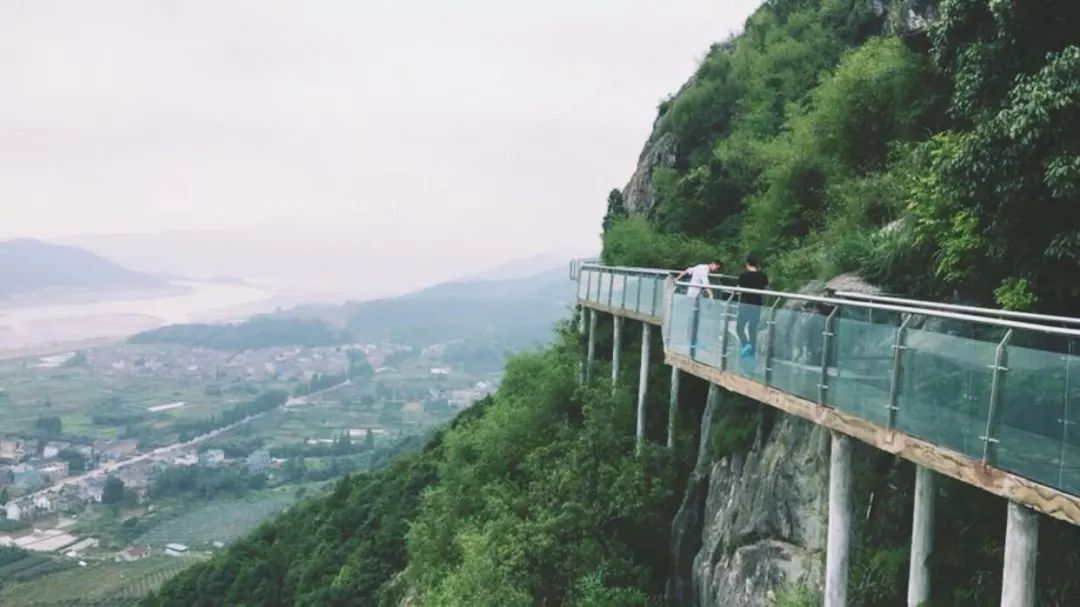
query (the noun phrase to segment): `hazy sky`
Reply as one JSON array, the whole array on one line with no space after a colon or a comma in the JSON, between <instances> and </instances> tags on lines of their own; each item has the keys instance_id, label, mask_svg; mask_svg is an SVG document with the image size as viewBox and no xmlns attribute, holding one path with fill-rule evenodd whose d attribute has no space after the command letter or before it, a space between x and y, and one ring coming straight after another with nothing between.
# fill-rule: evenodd
<instances>
[{"instance_id":1,"label":"hazy sky","mask_svg":"<svg viewBox=\"0 0 1080 607\"><path fill-rule=\"evenodd\" d=\"M92 233L146 233L168 230L243 230L269 234L292 233L289 246L362 243L364 250L400 256L408 264L425 255L454 263L548 251L595 249L607 191L625 184L652 124L658 102L684 82L710 44L739 29L758 0L440 0L94 0L0 0L0 237L29 236L49 238Z\"/></svg>"}]
</instances>

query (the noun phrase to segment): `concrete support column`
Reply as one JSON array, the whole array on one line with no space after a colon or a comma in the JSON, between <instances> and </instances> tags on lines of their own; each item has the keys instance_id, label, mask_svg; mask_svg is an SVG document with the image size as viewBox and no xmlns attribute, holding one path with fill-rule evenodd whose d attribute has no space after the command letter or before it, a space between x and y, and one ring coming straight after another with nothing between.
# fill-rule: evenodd
<instances>
[{"instance_id":1,"label":"concrete support column","mask_svg":"<svg viewBox=\"0 0 1080 607\"><path fill-rule=\"evenodd\" d=\"M852 514L851 491L852 482L850 437L834 432L832 436L831 445L827 549L826 556L825 607L846 607L850 554L850 534Z\"/></svg>"},{"instance_id":2,"label":"concrete support column","mask_svg":"<svg viewBox=\"0 0 1080 607\"><path fill-rule=\"evenodd\" d=\"M579 308L578 324L577 328L579 335L585 335L586 331L586 319L589 314L589 308L582 305ZM579 359L578 368L578 378L579 384L583 384L586 381L585 372L586 365L584 359Z\"/></svg>"},{"instance_id":3,"label":"concrete support column","mask_svg":"<svg viewBox=\"0 0 1080 607\"><path fill-rule=\"evenodd\" d=\"M646 407L646 398L648 386L648 373L651 348L651 325L647 323L642 323L643 328L642 333L641 358L640 364L637 409L636 440L636 447L639 453L644 442Z\"/></svg>"},{"instance_id":4,"label":"concrete support column","mask_svg":"<svg viewBox=\"0 0 1080 607\"><path fill-rule=\"evenodd\" d=\"M674 446L674 436L677 422L678 408L678 399L680 383L680 370L676 367L672 367L669 401L668 429L666 447L671 450Z\"/></svg>"},{"instance_id":5,"label":"concrete support column","mask_svg":"<svg viewBox=\"0 0 1080 607\"><path fill-rule=\"evenodd\" d=\"M1035 603L1035 579L1038 548L1039 521L1037 512L1017 503L1009 502L1008 507L1001 604L1004 607L1033 607Z\"/></svg>"},{"instance_id":6,"label":"concrete support column","mask_svg":"<svg viewBox=\"0 0 1080 607\"><path fill-rule=\"evenodd\" d=\"M618 381L618 377L621 364L621 353L622 331L624 320L622 316L613 316L613 338L611 375L612 393L614 394L616 390Z\"/></svg>"},{"instance_id":7,"label":"concrete support column","mask_svg":"<svg viewBox=\"0 0 1080 607\"><path fill-rule=\"evenodd\" d=\"M595 356L596 342L596 334L598 315L595 310L590 310L588 327L588 342L586 360L585 378L586 382L590 381L592 376L592 369Z\"/></svg>"},{"instance_id":8,"label":"concrete support column","mask_svg":"<svg viewBox=\"0 0 1080 607\"><path fill-rule=\"evenodd\" d=\"M934 515L934 502L936 479L934 472L922 466L916 465L912 536L907 597L907 606L916 607L926 603L930 597L931 574L929 560L933 545Z\"/></svg>"}]
</instances>

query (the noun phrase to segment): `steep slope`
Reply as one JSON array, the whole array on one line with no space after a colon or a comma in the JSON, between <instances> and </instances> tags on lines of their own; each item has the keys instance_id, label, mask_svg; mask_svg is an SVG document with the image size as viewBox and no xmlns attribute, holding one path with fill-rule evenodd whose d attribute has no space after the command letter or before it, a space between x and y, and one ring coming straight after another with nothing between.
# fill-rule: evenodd
<instances>
[{"instance_id":1,"label":"steep slope","mask_svg":"<svg viewBox=\"0 0 1080 607\"><path fill-rule=\"evenodd\" d=\"M75 247L54 245L31 239L19 239L0 242L0 296L18 293L31 293L49 289L73 289L96 290L163 286L164 282L152 276L125 269L85 249Z\"/></svg>"}]
</instances>

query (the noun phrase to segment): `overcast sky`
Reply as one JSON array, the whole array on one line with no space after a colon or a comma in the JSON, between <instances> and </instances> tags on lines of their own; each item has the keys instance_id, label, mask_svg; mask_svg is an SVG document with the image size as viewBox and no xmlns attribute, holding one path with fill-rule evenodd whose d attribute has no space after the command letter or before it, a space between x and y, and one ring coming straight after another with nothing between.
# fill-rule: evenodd
<instances>
[{"instance_id":1,"label":"overcast sky","mask_svg":"<svg viewBox=\"0 0 1080 607\"><path fill-rule=\"evenodd\" d=\"M270 234L292 233L290 246L363 243L363 250L414 262L424 256L468 265L480 257L505 258L547 251L596 249L606 193L628 180L661 100L685 81L710 44L739 29L758 0L340 0L0 0L0 237L29 236L49 239L78 234L148 233L179 230L240 230Z\"/></svg>"}]
</instances>

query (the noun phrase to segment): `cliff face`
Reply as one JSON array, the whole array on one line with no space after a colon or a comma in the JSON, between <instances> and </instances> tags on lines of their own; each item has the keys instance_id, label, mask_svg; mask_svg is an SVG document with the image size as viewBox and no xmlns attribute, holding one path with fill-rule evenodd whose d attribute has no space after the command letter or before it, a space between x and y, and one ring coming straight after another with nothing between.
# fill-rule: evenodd
<instances>
[{"instance_id":1,"label":"cliff face","mask_svg":"<svg viewBox=\"0 0 1080 607\"><path fill-rule=\"evenodd\" d=\"M701 605L727 605L735 607L771 604L777 589L790 585L821 588L826 533L828 472L828 432L810 423L777 413L779 418L770 430L763 422L759 440L749 452L722 459L712 464L704 511L701 549L696 556L693 567L694 603Z\"/></svg>"},{"instance_id":2,"label":"cliff face","mask_svg":"<svg viewBox=\"0 0 1080 607\"><path fill-rule=\"evenodd\" d=\"M674 165L676 158L676 140L672 134L663 132L654 125L654 129L639 158L639 162L630 180L622 191L627 211L632 214L650 215L656 204L656 198L651 185L653 172L657 167Z\"/></svg>"}]
</instances>

